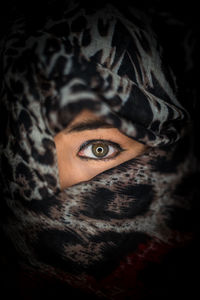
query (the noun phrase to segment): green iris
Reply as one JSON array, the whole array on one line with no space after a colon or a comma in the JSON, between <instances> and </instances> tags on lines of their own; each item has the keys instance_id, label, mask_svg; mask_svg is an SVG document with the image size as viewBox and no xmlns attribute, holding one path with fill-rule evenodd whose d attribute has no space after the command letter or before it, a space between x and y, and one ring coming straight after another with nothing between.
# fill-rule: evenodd
<instances>
[{"instance_id":1,"label":"green iris","mask_svg":"<svg viewBox=\"0 0 200 300\"><path fill-rule=\"evenodd\" d=\"M108 145L105 144L101 142L97 143L92 146L92 152L95 156L100 158L103 157L108 154L109 149Z\"/></svg>"}]
</instances>

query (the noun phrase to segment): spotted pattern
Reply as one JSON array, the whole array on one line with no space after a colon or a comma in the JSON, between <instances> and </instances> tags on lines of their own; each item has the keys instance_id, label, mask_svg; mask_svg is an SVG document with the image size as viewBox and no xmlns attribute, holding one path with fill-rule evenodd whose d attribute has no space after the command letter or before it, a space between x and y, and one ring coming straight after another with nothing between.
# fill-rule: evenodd
<instances>
[{"instance_id":1,"label":"spotted pattern","mask_svg":"<svg viewBox=\"0 0 200 300\"><path fill-rule=\"evenodd\" d=\"M5 74L1 89L0 116L2 135L0 148L1 156L1 182L4 198L3 207L7 213L2 227L18 251L21 261L24 266L50 275L66 282L75 288L79 288L105 299L124 299L126 293L135 292L137 283L136 274L142 270L149 261L156 260L171 248L185 242L191 238L191 233L183 222L190 213L189 201L192 195L183 195L180 188L193 172L196 163L191 152L190 141L190 120L188 114L176 97L176 86L173 74L162 62L162 53L155 36L151 31L147 18L137 11L130 11L128 17L111 5L95 10L84 8L81 4L75 3L68 7L57 20L53 15L34 27L27 18L18 19L5 39L1 54L2 69ZM68 125L73 118L86 107L132 138L149 146L148 150L140 156L104 172L87 182L81 183L61 192L59 184L56 152L53 136ZM120 273L123 279L131 274L132 280L128 289L124 280L120 280Z\"/></svg>"}]
</instances>

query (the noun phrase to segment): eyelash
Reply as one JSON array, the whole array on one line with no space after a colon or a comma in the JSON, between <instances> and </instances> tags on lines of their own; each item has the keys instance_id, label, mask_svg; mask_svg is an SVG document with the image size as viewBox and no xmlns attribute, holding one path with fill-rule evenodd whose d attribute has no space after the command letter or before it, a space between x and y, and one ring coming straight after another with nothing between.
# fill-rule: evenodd
<instances>
[{"instance_id":1,"label":"eyelash","mask_svg":"<svg viewBox=\"0 0 200 300\"><path fill-rule=\"evenodd\" d=\"M125 149L121 149L123 148L118 144L114 142L108 140L104 140L98 139L100 140L89 140L85 142L81 145L77 154L78 157L82 159L89 160L103 161L107 161L115 158L123 151L125 151ZM117 153L115 153L113 157L111 153L111 157L106 157L98 158L83 156L80 155L80 151L87 150L88 147L93 145L98 144L98 142L108 146L108 147L110 146L116 149L117 149Z\"/></svg>"}]
</instances>

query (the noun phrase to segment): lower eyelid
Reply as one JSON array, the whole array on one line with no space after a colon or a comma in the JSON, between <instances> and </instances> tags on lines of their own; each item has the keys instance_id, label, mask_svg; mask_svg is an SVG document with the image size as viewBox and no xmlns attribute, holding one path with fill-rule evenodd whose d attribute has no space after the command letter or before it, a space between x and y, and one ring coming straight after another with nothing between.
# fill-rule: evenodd
<instances>
[{"instance_id":1,"label":"lower eyelid","mask_svg":"<svg viewBox=\"0 0 200 300\"><path fill-rule=\"evenodd\" d=\"M121 153L122 152L117 153L115 156L111 157L99 158L100 159L96 158L92 158L83 156L78 156L80 159L88 161L95 161L102 162L100 161L104 162L109 161L118 157Z\"/></svg>"}]
</instances>

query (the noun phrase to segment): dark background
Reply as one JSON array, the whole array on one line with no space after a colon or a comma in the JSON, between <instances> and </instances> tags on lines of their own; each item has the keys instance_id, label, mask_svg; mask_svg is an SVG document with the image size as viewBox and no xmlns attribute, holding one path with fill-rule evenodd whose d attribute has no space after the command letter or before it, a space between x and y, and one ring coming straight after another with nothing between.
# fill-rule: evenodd
<instances>
[{"instance_id":1,"label":"dark background","mask_svg":"<svg viewBox=\"0 0 200 300\"><path fill-rule=\"evenodd\" d=\"M200 94L199 90L200 68L199 58L200 54L199 48L200 26L200 10L198 5L198 1L193 0L187 1L175 1L170 0L166 1L160 0L138 0L132 1L122 0L119 5L126 6L128 3L145 11L152 19L152 24L162 46L164 50L164 56L173 70L176 76L179 89L178 95L179 101L183 103L190 113L194 122L195 150L195 155L200 158L199 136L200 122ZM198 289L199 281L199 264L198 253L199 249L196 241L180 257L178 262L172 259L165 262L168 272L173 275L172 282L177 275L175 282L177 283L176 292L170 294L166 287L160 286L164 291L159 290L155 291L155 299L161 299L160 296L163 291L162 299L169 299L167 295L173 295L180 299L183 297L185 292L190 300L198 298L199 293ZM20 0L7 0L0 3L0 37L5 35L17 11L21 11L31 16L37 23L37 17L48 11L47 0L33 1L27 1L24 3ZM6 285L5 280L0 279L2 300L9 299L10 291L13 287L10 285L9 278ZM12 283L13 273L12 260L10 269L3 265L0 266L2 277L9 277ZM162 285L163 278L151 278L151 271L150 277L146 274L149 285L157 283L156 286ZM55 294L52 299L58 299L55 290L48 285L49 293ZM63 0L49 0L56 5L62 5ZM199 239L199 228L196 228L197 240ZM4 241L0 240L1 249ZM163 274L167 278L168 274ZM6 294L3 295L3 289ZM187 261L183 260L187 257ZM196 216L198 219L198 212Z\"/></svg>"}]
</instances>

